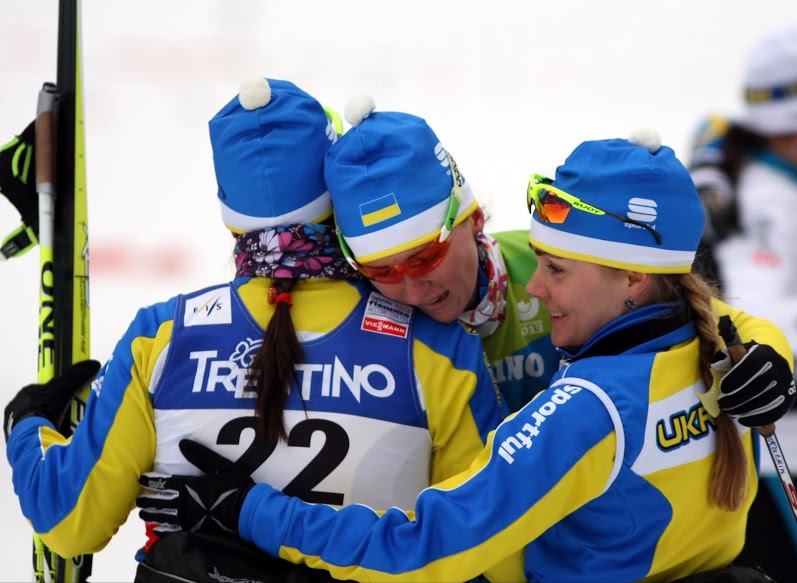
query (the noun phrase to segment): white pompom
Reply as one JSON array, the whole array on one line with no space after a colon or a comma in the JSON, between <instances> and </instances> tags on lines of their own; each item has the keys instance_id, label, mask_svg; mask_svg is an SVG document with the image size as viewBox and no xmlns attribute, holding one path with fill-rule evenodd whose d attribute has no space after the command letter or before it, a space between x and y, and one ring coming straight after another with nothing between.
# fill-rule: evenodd
<instances>
[{"instance_id":1,"label":"white pompom","mask_svg":"<svg viewBox=\"0 0 797 583\"><path fill-rule=\"evenodd\" d=\"M655 129L646 128L635 130L630 136L629 140L632 144L647 148L652 153L656 153L660 148L662 144L661 139L658 133Z\"/></svg>"},{"instance_id":2,"label":"white pompom","mask_svg":"<svg viewBox=\"0 0 797 583\"><path fill-rule=\"evenodd\" d=\"M239 101L242 107L248 110L253 110L264 106L269 103L271 96L271 90L267 80L263 78L259 78L243 81L240 86L239 95Z\"/></svg>"},{"instance_id":3,"label":"white pompom","mask_svg":"<svg viewBox=\"0 0 797 583\"><path fill-rule=\"evenodd\" d=\"M366 94L351 97L344 108L344 117L349 124L353 127L357 126L374 111L376 106L373 97Z\"/></svg>"}]
</instances>

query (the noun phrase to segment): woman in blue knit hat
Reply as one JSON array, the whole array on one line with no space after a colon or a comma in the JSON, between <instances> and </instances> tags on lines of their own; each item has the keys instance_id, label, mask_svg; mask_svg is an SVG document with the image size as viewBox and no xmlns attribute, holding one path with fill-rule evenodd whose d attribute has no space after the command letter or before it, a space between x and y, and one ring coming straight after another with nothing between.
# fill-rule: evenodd
<instances>
[{"instance_id":1,"label":"woman in blue knit hat","mask_svg":"<svg viewBox=\"0 0 797 583\"><path fill-rule=\"evenodd\" d=\"M176 517L162 507L188 477L209 471L214 451L238 462L237 475L267 482L309 502L335 506L366 504L376 507L410 506L421 489L466 469L504 415L477 336L454 324L443 324L378 293L345 261L338 244L322 168L325 153L338 137L320 103L290 82L259 78L243 84L240 92L208 122L223 221L235 241L236 279L142 308L98 375L84 417L70 440L57 432L57 420L74 393L92 378L100 365L85 366L45 386L32 385L22 390L6 408L7 453L22 510L46 545L64 557L102 550L138 501L148 534L138 580L146 581L160 570L187 581L216 570L219 580L262 580L270 568L276 578L282 569L260 556L253 566L228 546L238 537L208 541L177 533Z\"/></svg>"},{"instance_id":2,"label":"woman in blue knit hat","mask_svg":"<svg viewBox=\"0 0 797 583\"><path fill-rule=\"evenodd\" d=\"M305 503L264 484L255 485L217 476L199 477L190 484L196 497L181 496L177 507L182 525L194 525L225 487L246 495L235 514L217 518L267 553L328 571L336 578L363 581L463 581L484 573L492 580L578 582L670 581L695 575L695 581L766 581L759 572L730 566L743 547L746 519L757 488L757 437L755 431L719 412L710 361L721 346L710 287L690 272L704 224L703 208L688 172L653 131L632 138L583 142L558 169L553 180L534 175L527 196L532 217L529 239L540 262L526 289L542 301L552 316L552 339L566 362L546 389L494 431L486 448L467 471L420 493L412 513L394 508L383 512L361 505L339 509ZM787 400L795 398L791 373L777 379ZM759 351L759 344L744 345L748 355Z\"/></svg>"},{"instance_id":3,"label":"woman in blue knit hat","mask_svg":"<svg viewBox=\"0 0 797 583\"><path fill-rule=\"evenodd\" d=\"M365 94L350 99L343 113L352 126L326 154L325 174L344 251L356 269L369 278L376 288L387 297L415 306L436 320L446 322L458 320L477 331L483 342L495 379L511 412L525 405L535 393L547 387L560 359L549 339L550 323L546 309L523 289L534 269L534 259L528 257L527 233L520 230L494 234L484 233L485 215L468 180L425 119L404 112L376 111L373 99Z\"/></svg>"}]
</instances>

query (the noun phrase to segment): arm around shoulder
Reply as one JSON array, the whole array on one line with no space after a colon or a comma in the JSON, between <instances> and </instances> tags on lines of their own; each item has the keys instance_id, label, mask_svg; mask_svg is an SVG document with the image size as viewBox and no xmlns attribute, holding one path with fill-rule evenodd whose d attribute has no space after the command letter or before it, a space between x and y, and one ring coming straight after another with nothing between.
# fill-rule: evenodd
<instances>
[{"instance_id":1,"label":"arm around shoulder","mask_svg":"<svg viewBox=\"0 0 797 583\"><path fill-rule=\"evenodd\" d=\"M419 328L414 347L414 364L424 401L434 449L431 478L433 484L465 470L484 447L488 434L506 417L506 411L485 359L480 337L468 332L458 323L444 325L433 321Z\"/></svg>"}]
</instances>

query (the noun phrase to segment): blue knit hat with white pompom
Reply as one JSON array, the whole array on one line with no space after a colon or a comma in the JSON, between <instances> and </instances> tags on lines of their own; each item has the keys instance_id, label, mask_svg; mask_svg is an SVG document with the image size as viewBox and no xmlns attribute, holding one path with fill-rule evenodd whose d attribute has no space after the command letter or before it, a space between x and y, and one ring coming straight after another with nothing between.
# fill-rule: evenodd
<instances>
[{"instance_id":1,"label":"blue knit hat with white pompom","mask_svg":"<svg viewBox=\"0 0 797 583\"><path fill-rule=\"evenodd\" d=\"M283 224L320 222L332 215L331 203L323 175L323 163L326 152L337 139L335 128L319 102L291 82L272 79L257 78L243 83L239 94L220 110L209 122L209 128L223 221L230 230L238 234Z\"/></svg>"},{"instance_id":2,"label":"blue knit hat with white pompom","mask_svg":"<svg viewBox=\"0 0 797 583\"><path fill-rule=\"evenodd\" d=\"M344 116L352 126L327 153L325 163L325 176L335 211L336 224L358 262L365 263L403 252L431 241L440 235L453 192L462 196L454 224L460 224L479 207L469 184L460 174L461 188L452 191L454 184L450 157L435 134L424 119L410 114L398 112L374 112L375 104L371 96L363 95L350 99L344 110Z\"/></svg>"},{"instance_id":3,"label":"blue knit hat with white pompom","mask_svg":"<svg viewBox=\"0 0 797 583\"><path fill-rule=\"evenodd\" d=\"M696 189L689 173L670 147L662 146L658 132L643 129L628 139L611 139L585 142L579 145L556 171L553 186L608 214L595 214L572 207L563 223L556 224L543 221L537 212L531 213L530 242L535 248L558 256L647 273L686 273L690 271L705 223L704 211ZM627 223L607 213L612 213L631 220ZM659 242L650 230L659 234Z\"/></svg>"}]
</instances>

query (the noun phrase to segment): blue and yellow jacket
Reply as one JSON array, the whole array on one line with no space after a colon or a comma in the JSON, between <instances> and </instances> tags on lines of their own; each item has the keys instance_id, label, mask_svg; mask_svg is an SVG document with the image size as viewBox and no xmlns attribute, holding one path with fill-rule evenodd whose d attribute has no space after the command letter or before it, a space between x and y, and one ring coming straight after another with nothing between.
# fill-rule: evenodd
<instances>
[{"instance_id":1,"label":"blue and yellow jacket","mask_svg":"<svg viewBox=\"0 0 797 583\"><path fill-rule=\"evenodd\" d=\"M709 503L708 489L715 456L715 422L704 410L697 394L706 391L699 370L698 338L693 324L663 319L672 306L656 305L632 311L602 328L555 376L552 385L497 428L486 447L467 471L422 491L411 513L395 508L382 512L360 504L338 510L326 505L310 505L261 484L252 489L245 500L239 522L240 535L268 553L330 571L337 578L364 581L464 581L485 572L491 580L556 582L665 581L727 565L742 549L747 513L757 490L758 439L750 429L737 425L747 458L748 488L740 510L732 512L721 510Z\"/></svg>"},{"instance_id":2,"label":"blue and yellow jacket","mask_svg":"<svg viewBox=\"0 0 797 583\"><path fill-rule=\"evenodd\" d=\"M183 458L177 445L183 437L197 440L249 469L256 481L265 481L312 502L340 505L363 503L380 507L411 504L421 489L464 470L483 447L489 432L505 417L478 337L457 323L444 325L377 293L366 283L313 279L299 281L294 289L291 315L304 351L284 412L288 441L269 446L255 439L254 392L247 388L247 370L275 308L267 302L268 278L242 278L142 308L94 381L84 417L71 438L65 440L45 418L29 417L15 426L6 448L22 510L46 545L64 557L101 550L134 509L141 474L149 471L196 476L200 472Z\"/></svg>"}]
</instances>

